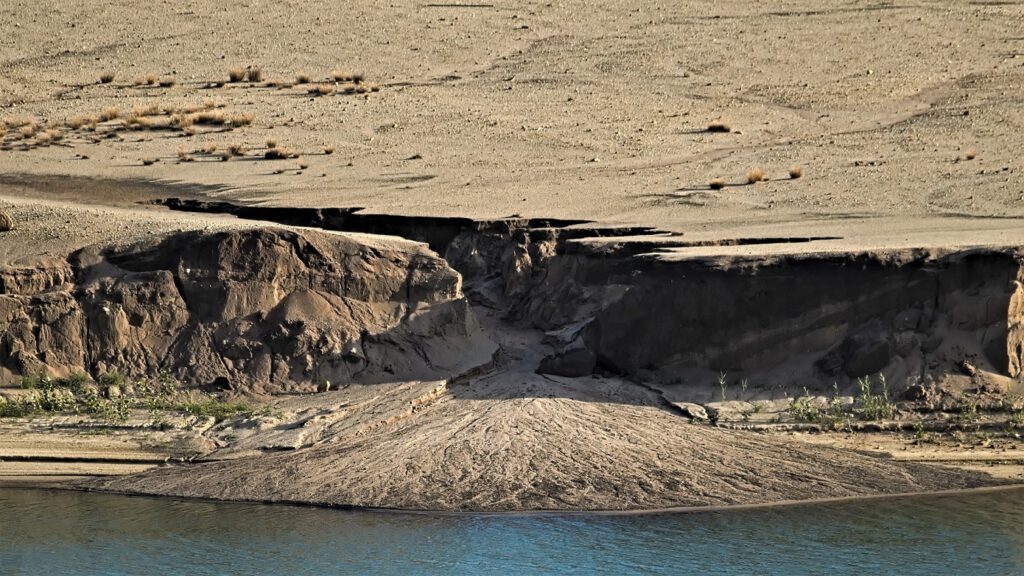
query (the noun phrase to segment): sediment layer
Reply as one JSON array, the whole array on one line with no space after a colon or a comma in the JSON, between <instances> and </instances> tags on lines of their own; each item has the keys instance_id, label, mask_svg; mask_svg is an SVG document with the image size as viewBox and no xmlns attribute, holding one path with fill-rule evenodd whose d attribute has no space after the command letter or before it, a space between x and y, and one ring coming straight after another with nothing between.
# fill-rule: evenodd
<instances>
[{"instance_id":1,"label":"sediment layer","mask_svg":"<svg viewBox=\"0 0 1024 576\"><path fill-rule=\"evenodd\" d=\"M941 387L958 378L976 386L1019 385L1021 358L1021 259L1015 250L919 251L802 256L756 260L675 258L679 237L650 235L635 242L622 239L625 231L553 226L548 221L447 222L401 220L400 230L444 254L405 240L277 227L172 234L127 246L90 246L67 257L7 268L1 272L5 323L0 357L8 378L23 373L120 370L139 378L169 372L187 385L233 389L245 393L313 392L329 382L343 390L277 403L281 413L225 422L201 434L210 447L196 462L88 482L89 489L227 499L434 510L632 509L754 503L975 487L999 482L984 474L901 462L693 423L683 404L699 400L723 373L752 380L754 388L847 385L862 375L886 374L896 394L911 385ZM380 217L372 223L378 233L389 231ZM288 213L289 224L310 224Z\"/></svg>"},{"instance_id":2,"label":"sediment layer","mask_svg":"<svg viewBox=\"0 0 1024 576\"><path fill-rule=\"evenodd\" d=\"M111 370L133 377L154 377L165 371L185 383L260 393L313 391L329 382L378 382L446 375L488 362L494 347L482 339L462 292L460 275L421 245L395 240L374 239L277 228L212 232L185 232L125 247L87 247L62 260L50 259L28 266L0 268L0 373L7 381L18 375L44 373L59 375L80 371L97 376Z\"/></svg>"}]
</instances>

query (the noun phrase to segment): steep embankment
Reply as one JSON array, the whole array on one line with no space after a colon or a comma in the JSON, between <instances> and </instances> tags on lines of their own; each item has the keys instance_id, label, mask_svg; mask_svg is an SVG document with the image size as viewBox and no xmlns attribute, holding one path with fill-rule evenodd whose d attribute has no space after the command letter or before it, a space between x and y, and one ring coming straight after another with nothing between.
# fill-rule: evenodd
<instances>
[{"instance_id":1,"label":"steep embankment","mask_svg":"<svg viewBox=\"0 0 1024 576\"><path fill-rule=\"evenodd\" d=\"M246 500L446 510L624 509L755 503L970 487L995 482L987 475L891 461L773 437L694 424L674 404L700 396L721 369L761 378L787 373L783 388L878 371L941 382L963 357L972 358L980 378L1011 378L1019 365L1020 261L1009 251L800 257L746 262L737 259L675 260L664 250L684 244L676 237L627 242L592 239L616 231L565 229L547 222L433 223L401 219L399 229L444 253L447 263L424 247L404 240L277 228L178 233L121 247L87 247L68 257L3 270L4 330L0 358L8 373L120 370L143 377L166 369L184 382L256 392L314 391L327 380L342 390L276 401L274 414L226 422L203 433L214 448L201 462L90 482L87 487L126 492ZM364 221L339 213L338 227L388 230L386 216ZM458 380L459 376L494 359L492 372ZM475 308L469 305L454 267L464 273ZM317 210L317 224L331 223Z\"/></svg>"},{"instance_id":2,"label":"steep embankment","mask_svg":"<svg viewBox=\"0 0 1024 576\"><path fill-rule=\"evenodd\" d=\"M446 376L488 363L494 348L480 333L461 290L461 278L447 264L420 245L399 240L268 228L212 232L185 232L123 247L87 247L67 257L0 269L0 376L8 380L19 374L86 372L96 376L115 369L129 376L152 377L163 371L190 385L206 385L260 393L315 390L327 382L375 382Z\"/></svg>"}]
</instances>

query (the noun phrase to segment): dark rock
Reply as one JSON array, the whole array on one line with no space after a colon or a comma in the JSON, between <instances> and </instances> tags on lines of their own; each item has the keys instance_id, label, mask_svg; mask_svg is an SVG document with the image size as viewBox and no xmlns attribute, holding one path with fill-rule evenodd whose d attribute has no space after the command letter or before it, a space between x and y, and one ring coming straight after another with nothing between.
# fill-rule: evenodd
<instances>
[{"instance_id":1,"label":"dark rock","mask_svg":"<svg viewBox=\"0 0 1024 576\"><path fill-rule=\"evenodd\" d=\"M537 373L571 377L579 377L591 374L596 366L596 357L590 350L583 347L577 347L543 359L537 369Z\"/></svg>"}]
</instances>

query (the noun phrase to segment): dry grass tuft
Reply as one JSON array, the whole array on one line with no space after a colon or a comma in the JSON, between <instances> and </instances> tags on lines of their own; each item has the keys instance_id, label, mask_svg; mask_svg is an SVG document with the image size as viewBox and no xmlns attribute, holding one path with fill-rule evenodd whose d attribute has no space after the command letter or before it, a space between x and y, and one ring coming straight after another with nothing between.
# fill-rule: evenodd
<instances>
[{"instance_id":1,"label":"dry grass tuft","mask_svg":"<svg viewBox=\"0 0 1024 576\"><path fill-rule=\"evenodd\" d=\"M267 139L265 142L267 148L270 149L276 148L278 144L276 140L272 139Z\"/></svg>"},{"instance_id":2,"label":"dry grass tuft","mask_svg":"<svg viewBox=\"0 0 1024 576\"><path fill-rule=\"evenodd\" d=\"M973 160L977 157L977 153L975 150L971 149L966 152L965 157L966 160Z\"/></svg>"},{"instance_id":3,"label":"dry grass tuft","mask_svg":"<svg viewBox=\"0 0 1024 576\"><path fill-rule=\"evenodd\" d=\"M264 77L262 70L258 67L252 67L247 70L246 75L246 79L250 82L262 82Z\"/></svg>"},{"instance_id":4,"label":"dry grass tuft","mask_svg":"<svg viewBox=\"0 0 1024 576\"><path fill-rule=\"evenodd\" d=\"M132 117L125 120L128 127L135 130L165 130L175 128L184 128L177 123L178 118L174 117L169 118L160 116L151 117L147 116L141 117Z\"/></svg>"},{"instance_id":5,"label":"dry grass tuft","mask_svg":"<svg viewBox=\"0 0 1024 576\"><path fill-rule=\"evenodd\" d=\"M758 182L766 180L766 175L763 169L759 168L754 168L747 171L746 176L748 184L754 184Z\"/></svg>"},{"instance_id":6,"label":"dry grass tuft","mask_svg":"<svg viewBox=\"0 0 1024 576\"><path fill-rule=\"evenodd\" d=\"M717 121L709 124L706 129L707 132L725 133L729 133L733 131L732 126L726 122L721 121Z\"/></svg>"},{"instance_id":7,"label":"dry grass tuft","mask_svg":"<svg viewBox=\"0 0 1024 576\"><path fill-rule=\"evenodd\" d=\"M33 117L27 116L20 117L5 117L2 122L4 126L9 129L14 128L19 128L24 126L37 124L37 121Z\"/></svg>"},{"instance_id":8,"label":"dry grass tuft","mask_svg":"<svg viewBox=\"0 0 1024 576\"><path fill-rule=\"evenodd\" d=\"M70 128L74 130L80 129L88 123L87 117L81 116L76 116L66 120L66 125Z\"/></svg>"},{"instance_id":9,"label":"dry grass tuft","mask_svg":"<svg viewBox=\"0 0 1024 576\"><path fill-rule=\"evenodd\" d=\"M108 107L103 110L99 116L99 121L104 122L110 121L119 118L121 114L119 109L116 107Z\"/></svg>"},{"instance_id":10,"label":"dry grass tuft","mask_svg":"<svg viewBox=\"0 0 1024 576\"><path fill-rule=\"evenodd\" d=\"M133 106L132 112L133 116L139 117L140 116L155 116L163 114L164 110L159 106L155 104L145 105L140 105Z\"/></svg>"},{"instance_id":11,"label":"dry grass tuft","mask_svg":"<svg viewBox=\"0 0 1024 576\"><path fill-rule=\"evenodd\" d=\"M788 170L789 177L792 179L797 179L803 177L803 171L802 167L796 165L792 165Z\"/></svg>"},{"instance_id":12,"label":"dry grass tuft","mask_svg":"<svg viewBox=\"0 0 1024 576\"><path fill-rule=\"evenodd\" d=\"M37 132L38 126L34 124L28 124L21 126L18 130L18 135L23 139L27 139L32 137Z\"/></svg>"},{"instance_id":13,"label":"dry grass tuft","mask_svg":"<svg viewBox=\"0 0 1024 576\"><path fill-rule=\"evenodd\" d=\"M299 162L298 167L301 170L305 170L309 168L309 164L307 163L300 163Z\"/></svg>"},{"instance_id":14,"label":"dry grass tuft","mask_svg":"<svg viewBox=\"0 0 1024 576\"><path fill-rule=\"evenodd\" d=\"M243 68L233 68L228 73L229 81L233 83L240 82L246 78L247 71Z\"/></svg>"},{"instance_id":15,"label":"dry grass tuft","mask_svg":"<svg viewBox=\"0 0 1024 576\"><path fill-rule=\"evenodd\" d=\"M313 82L311 77L308 73L302 72L296 75L295 84L307 84Z\"/></svg>"},{"instance_id":16,"label":"dry grass tuft","mask_svg":"<svg viewBox=\"0 0 1024 576\"><path fill-rule=\"evenodd\" d=\"M324 146L322 150L325 155L330 155L334 153L335 151L335 147L331 146Z\"/></svg>"},{"instance_id":17,"label":"dry grass tuft","mask_svg":"<svg viewBox=\"0 0 1024 576\"><path fill-rule=\"evenodd\" d=\"M115 76L112 72L106 72L100 75L99 79L101 83L106 84L110 83L114 80Z\"/></svg>"},{"instance_id":18,"label":"dry grass tuft","mask_svg":"<svg viewBox=\"0 0 1024 576\"><path fill-rule=\"evenodd\" d=\"M145 84L149 85L153 85L157 84L158 80L158 77L154 74L148 74L144 79Z\"/></svg>"},{"instance_id":19,"label":"dry grass tuft","mask_svg":"<svg viewBox=\"0 0 1024 576\"><path fill-rule=\"evenodd\" d=\"M309 88L308 93L315 96L323 96L333 94L335 90L334 86L322 84L318 84Z\"/></svg>"},{"instance_id":20,"label":"dry grass tuft","mask_svg":"<svg viewBox=\"0 0 1024 576\"><path fill-rule=\"evenodd\" d=\"M58 141L62 140L64 136L63 132L58 129L47 129L47 130L40 132L35 135L35 141L36 145L45 146Z\"/></svg>"},{"instance_id":21,"label":"dry grass tuft","mask_svg":"<svg viewBox=\"0 0 1024 576\"><path fill-rule=\"evenodd\" d=\"M228 151L231 156L243 156L247 153L247 148L243 144L239 143L233 143L228 146Z\"/></svg>"},{"instance_id":22,"label":"dry grass tuft","mask_svg":"<svg viewBox=\"0 0 1024 576\"><path fill-rule=\"evenodd\" d=\"M202 149L203 153L211 155L217 151L218 146L213 143L205 145Z\"/></svg>"},{"instance_id":23,"label":"dry grass tuft","mask_svg":"<svg viewBox=\"0 0 1024 576\"><path fill-rule=\"evenodd\" d=\"M713 190L720 190L726 187L726 181L721 178L713 178L708 183L708 187Z\"/></svg>"},{"instance_id":24,"label":"dry grass tuft","mask_svg":"<svg viewBox=\"0 0 1024 576\"><path fill-rule=\"evenodd\" d=\"M176 83L176 79L168 77L160 80L158 85L161 87L173 87Z\"/></svg>"},{"instance_id":25,"label":"dry grass tuft","mask_svg":"<svg viewBox=\"0 0 1024 576\"><path fill-rule=\"evenodd\" d=\"M223 161L229 161L232 156L233 155L229 152L221 152L219 156L222 162Z\"/></svg>"},{"instance_id":26,"label":"dry grass tuft","mask_svg":"<svg viewBox=\"0 0 1024 576\"><path fill-rule=\"evenodd\" d=\"M230 116L227 123L234 127L239 127L248 125L252 123L254 119L254 115L251 113L239 113Z\"/></svg>"},{"instance_id":27,"label":"dry grass tuft","mask_svg":"<svg viewBox=\"0 0 1024 576\"><path fill-rule=\"evenodd\" d=\"M278 147L269 149L264 153L264 158L268 160L278 160L298 157L296 156L298 155L287 149Z\"/></svg>"},{"instance_id":28,"label":"dry grass tuft","mask_svg":"<svg viewBox=\"0 0 1024 576\"><path fill-rule=\"evenodd\" d=\"M154 164L159 161L158 160L158 159L150 157L145 157L147 158L142 158L141 161L144 166L149 166Z\"/></svg>"},{"instance_id":29,"label":"dry grass tuft","mask_svg":"<svg viewBox=\"0 0 1024 576\"><path fill-rule=\"evenodd\" d=\"M6 232L12 230L14 227L14 223L13 219L7 212L0 210L0 232Z\"/></svg>"},{"instance_id":30,"label":"dry grass tuft","mask_svg":"<svg viewBox=\"0 0 1024 576\"><path fill-rule=\"evenodd\" d=\"M353 72L345 70L335 70L331 72L331 76L335 81L342 82L352 81L354 74Z\"/></svg>"}]
</instances>

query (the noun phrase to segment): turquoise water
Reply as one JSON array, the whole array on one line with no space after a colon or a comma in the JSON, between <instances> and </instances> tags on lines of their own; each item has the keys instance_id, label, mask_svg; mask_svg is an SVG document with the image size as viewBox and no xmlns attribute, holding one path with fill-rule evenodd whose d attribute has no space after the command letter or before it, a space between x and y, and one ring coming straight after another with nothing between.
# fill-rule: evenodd
<instances>
[{"instance_id":1,"label":"turquoise water","mask_svg":"<svg viewBox=\"0 0 1024 576\"><path fill-rule=\"evenodd\" d=\"M698 513L624 516L568 515L443 515L354 512L298 507L225 504L34 490L0 489L0 575L152 574L167 575L277 574L286 575L355 574L781 574L1024 575L1024 490Z\"/></svg>"}]
</instances>

